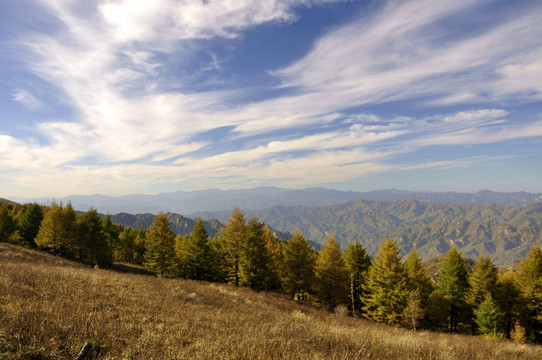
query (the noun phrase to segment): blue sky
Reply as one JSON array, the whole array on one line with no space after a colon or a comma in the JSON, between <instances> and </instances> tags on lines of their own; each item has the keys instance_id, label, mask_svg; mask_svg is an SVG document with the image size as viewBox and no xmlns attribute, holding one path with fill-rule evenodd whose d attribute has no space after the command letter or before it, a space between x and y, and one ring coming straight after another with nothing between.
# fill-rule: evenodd
<instances>
[{"instance_id":1,"label":"blue sky","mask_svg":"<svg viewBox=\"0 0 542 360\"><path fill-rule=\"evenodd\" d=\"M421 0L417 1L234 0L212 1L170 0L136 1L20 0L0 2L0 157L0 196L28 197L99 193L113 195L213 188L229 189L271 186L294 188L321 186L338 189L362 191L385 188L417 190L473 192L479 190L542 192L542 1Z\"/></svg>"}]
</instances>

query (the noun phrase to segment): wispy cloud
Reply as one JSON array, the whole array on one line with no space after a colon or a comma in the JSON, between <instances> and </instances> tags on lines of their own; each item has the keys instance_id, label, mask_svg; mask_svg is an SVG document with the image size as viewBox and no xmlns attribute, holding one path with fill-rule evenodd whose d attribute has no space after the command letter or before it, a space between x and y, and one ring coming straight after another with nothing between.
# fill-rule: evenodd
<instances>
[{"instance_id":1,"label":"wispy cloud","mask_svg":"<svg viewBox=\"0 0 542 360\"><path fill-rule=\"evenodd\" d=\"M98 192L103 188L115 193L135 192L158 183L182 184L189 188L268 184L295 186L343 181L372 173L402 168L394 163L395 156L437 145L479 144L542 136L541 122L515 124L504 104L513 100L519 103L542 100L542 29L539 25L540 4L524 10L467 34L442 26L488 4L484 1L436 1L429 0L390 2L324 34L303 57L283 68L270 71L280 82L274 96L247 102L252 88L201 92L188 89L184 77L167 78L173 61L181 69L199 52L206 54L206 61L195 68L202 73L223 69L219 57L207 47L210 39L239 40L245 32L264 23L290 23L297 20L296 9L328 1L187 1L159 0L143 3L135 0L103 1L95 7L72 0L41 0L42 7L62 25L62 29L23 38L28 70L57 87L76 115L69 119L44 120L36 125L42 140L16 138L8 134L0 135L0 166L11 171L2 177L27 188L46 189L52 195L70 192ZM454 112L434 110L433 116L397 116L390 118L355 108L407 99L418 99L416 107L458 105L461 109ZM16 88L12 97L33 110L44 105L29 92ZM235 141L236 147L225 150L214 147L216 141ZM217 129L226 129L219 139L205 135Z\"/></svg>"}]
</instances>

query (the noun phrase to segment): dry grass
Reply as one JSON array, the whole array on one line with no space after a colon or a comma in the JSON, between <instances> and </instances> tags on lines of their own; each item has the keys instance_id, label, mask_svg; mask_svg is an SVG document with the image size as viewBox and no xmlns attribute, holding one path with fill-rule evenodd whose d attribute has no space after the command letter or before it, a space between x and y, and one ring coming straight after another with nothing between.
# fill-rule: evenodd
<instances>
[{"instance_id":1,"label":"dry grass","mask_svg":"<svg viewBox=\"0 0 542 360\"><path fill-rule=\"evenodd\" d=\"M86 340L95 346L90 358L112 359L438 359L542 359L542 347L484 340L474 337L410 331L336 315L308 306L297 304L281 295L255 292L226 285L173 279L160 279L150 276L93 269L36 251L0 243L0 359L73 359Z\"/></svg>"}]
</instances>

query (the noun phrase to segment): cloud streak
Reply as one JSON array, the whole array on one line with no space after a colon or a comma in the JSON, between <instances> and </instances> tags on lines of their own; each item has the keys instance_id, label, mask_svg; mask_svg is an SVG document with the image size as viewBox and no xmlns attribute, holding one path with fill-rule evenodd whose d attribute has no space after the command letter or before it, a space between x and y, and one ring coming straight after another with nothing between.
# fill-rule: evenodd
<instances>
[{"instance_id":1,"label":"cloud streak","mask_svg":"<svg viewBox=\"0 0 542 360\"><path fill-rule=\"evenodd\" d=\"M541 121L514 122L514 113L505 107L509 102L528 103L542 100L542 28L538 25L541 8L538 4L467 34L450 32L442 23L454 21L487 5L485 1L416 1L390 2L322 35L303 57L269 73L280 82L273 95L257 100L246 100L252 89L239 88L202 92L188 88L189 81L182 74L172 80L167 76L173 65L184 68L200 53L205 53L206 63L197 67L200 72L223 71L223 66L210 47L214 38L231 45L242 40L244 34L263 24L291 24L299 18L298 10L329 1L184 1L160 0L144 3L135 0L103 1L95 7L68 0L40 0L43 7L61 26L61 31L50 31L26 37L20 42L26 51L26 64L30 72L58 88L59 95L76 113L68 119L46 119L35 124L41 139L22 139L0 132L0 164L5 170L0 177L26 191L32 189L54 195L85 191L123 193L153 189L154 183L190 188L262 185L301 186L346 181L368 174L403 168L394 162L399 155L441 145L457 146L503 142L542 136ZM414 99L417 107L432 107L433 115L411 115L383 116L370 112L370 106ZM13 91L13 99L35 111L45 105L22 87ZM457 106L457 110L438 110L438 106ZM218 144L236 144L224 151Z\"/></svg>"}]
</instances>

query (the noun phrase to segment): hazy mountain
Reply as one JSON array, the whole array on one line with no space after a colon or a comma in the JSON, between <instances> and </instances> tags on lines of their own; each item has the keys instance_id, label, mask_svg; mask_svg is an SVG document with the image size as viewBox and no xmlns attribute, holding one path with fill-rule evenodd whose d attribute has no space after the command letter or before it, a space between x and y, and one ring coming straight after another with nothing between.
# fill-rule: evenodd
<instances>
[{"instance_id":1,"label":"hazy mountain","mask_svg":"<svg viewBox=\"0 0 542 360\"><path fill-rule=\"evenodd\" d=\"M388 201L406 198L424 202L438 202L456 204L495 204L515 206L520 206L532 203L542 202L542 194L534 194L523 192L506 193L487 191L480 191L476 193L432 192L417 192L397 190L382 190L366 192L342 191L319 188L312 188L301 190L293 190L270 187L262 187L253 189L224 191L220 190L209 190L185 192L181 191L154 195L130 195L117 197L101 195L76 195L55 199L59 202L66 203L70 201L75 209L85 211L92 207L96 208L99 212L113 214L125 212L133 214L167 212L206 216L201 212L231 212L236 205L242 209L258 210L280 205L287 206L301 205L308 206L323 206L340 204L351 200L360 199L379 201ZM29 202L50 203L52 198L26 199L12 199L21 202Z\"/></svg>"},{"instance_id":2,"label":"hazy mountain","mask_svg":"<svg viewBox=\"0 0 542 360\"><path fill-rule=\"evenodd\" d=\"M144 229L148 229L154 220L155 215L149 213L132 215L134 214L120 213L118 214L110 215L112 222L139 229L142 225ZM184 235L191 234L196 221L175 213L166 213L172 230L177 234ZM204 226L210 237L214 237L224 226L221 222L214 220L203 221ZM282 232L275 229L272 229L276 236L282 239L289 239L293 236L287 232ZM313 242L310 244L318 250L321 244Z\"/></svg>"},{"instance_id":3,"label":"hazy mountain","mask_svg":"<svg viewBox=\"0 0 542 360\"><path fill-rule=\"evenodd\" d=\"M443 254L449 250L452 245L456 245L465 256L475 258L483 254L489 254L498 265L511 265L515 259L523 258L533 244L542 245L542 204L538 203L519 207L513 207L498 205L465 205L425 203L408 199L386 202L356 200L343 204L319 207L297 206L290 207L278 206L258 211L258 216L272 227L291 232L300 229L306 237L321 244L329 234L333 233L342 244L346 244L350 241L361 241L370 253L374 254L385 238L389 236L398 242L405 255L415 245L422 258L427 259Z\"/></svg>"}]
</instances>

